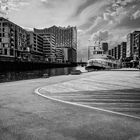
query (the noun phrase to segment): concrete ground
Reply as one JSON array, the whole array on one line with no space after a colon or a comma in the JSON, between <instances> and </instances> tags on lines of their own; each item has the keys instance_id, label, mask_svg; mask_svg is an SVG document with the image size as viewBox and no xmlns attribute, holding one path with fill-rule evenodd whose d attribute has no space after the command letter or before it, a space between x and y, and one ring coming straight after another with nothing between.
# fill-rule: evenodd
<instances>
[{"instance_id":1,"label":"concrete ground","mask_svg":"<svg viewBox=\"0 0 140 140\"><path fill-rule=\"evenodd\" d=\"M15 82L3 83L0 84L0 140L62 140L132 140L139 140L140 138L140 71L96 71L94 72L84 73L80 75L70 75L51 77L47 79L41 79L27 80ZM71 103L75 103L79 105L69 104L41 97L33 92L39 87L43 87L38 91L42 94L49 97Z\"/></svg>"}]
</instances>

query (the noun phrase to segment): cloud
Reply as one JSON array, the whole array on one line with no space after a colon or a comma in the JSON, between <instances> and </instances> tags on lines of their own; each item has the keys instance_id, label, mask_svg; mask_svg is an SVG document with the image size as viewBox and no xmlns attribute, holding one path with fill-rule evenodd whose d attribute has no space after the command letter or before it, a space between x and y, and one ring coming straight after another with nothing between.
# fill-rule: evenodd
<instances>
[{"instance_id":1,"label":"cloud","mask_svg":"<svg viewBox=\"0 0 140 140\"><path fill-rule=\"evenodd\" d=\"M115 3L122 6L127 6L129 4L137 2L137 0L116 0Z\"/></svg>"},{"instance_id":2,"label":"cloud","mask_svg":"<svg viewBox=\"0 0 140 140\"><path fill-rule=\"evenodd\" d=\"M93 25L97 17L100 17L100 14L101 16L104 9L104 7L107 3L106 1L100 0L83 0L81 4L81 1L82 0L79 0L80 4L79 4L76 6L74 11L71 17L70 18L69 16L67 21L70 23L75 23L77 26L79 28L83 30L83 29L86 30L91 26L92 26L92 23Z\"/></svg>"},{"instance_id":3,"label":"cloud","mask_svg":"<svg viewBox=\"0 0 140 140\"><path fill-rule=\"evenodd\" d=\"M134 14L133 16L132 11L131 14L130 12L128 16L124 16L118 24L116 24L114 28L119 29L117 30L124 29L128 29L126 30L131 29L132 31L132 29L136 30L139 26L140 28L140 18L138 16L140 15L136 14L136 15ZM135 15L135 19L134 16Z\"/></svg>"},{"instance_id":4,"label":"cloud","mask_svg":"<svg viewBox=\"0 0 140 140\"><path fill-rule=\"evenodd\" d=\"M79 3L81 3L76 9L76 10L72 16L75 17L79 16L82 11L88 7L92 5L97 1L99 0L83 0Z\"/></svg>"},{"instance_id":5,"label":"cloud","mask_svg":"<svg viewBox=\"0 0 140 140\"><path fill-rule=\"evenodd\" d=\"M8 9L9 11L14 10L19 10L20 8L20 7L29 5L29 2L26 0L5 0L5 6L9 8Z\"/></svg>"},{"instance_id":6,"label":"cloud","mask_svg":"<svg viewBox=\"0 0 140 140\"><path fill-rule=\"evenodd\" d=\"M129 9L129 10L126 8L122 6L116 6L115 9L111 10L113 11L108 11L104 13L103 14L104 20L110 20L115 22L116 23L120 23L122 19L129 15L129 12L131 11L128 11L132 9Z\"/></svg>"},{"instance_id":7,"label":"cloud","mask_svg":"<svg viewBox=\"0 0 140 140\"><path fill-rule=\"evenodd\" d=\"M108 40L109 34L109 32L107 31L97 31L97 32L92 34L91 39L92 40L96 41L96 40L100 41L99 40L105 41Z\"/></svg>"},{"instance_id":8,"label":"cloud","mask_svg":"<svg viewBox=\"0 0 140 140\"><path fill-rule=\"evenodd\" d=\"M134 13L133 13L132 17L134 18L132 19L136 19L140 17L140 10L138 10Z\"/></svg>"},{"instance_id":9,"label":"cloud","mask_svg":"<svg viewBox=\"0 0 140 140\"><path fill-rule=\"evenodd\" d=\"M93 23L85 32L87 34L92 34L100 30L105 30L113 26L110 24L112 24L111 21L107 20L104 20L104 18L99 16L99 17L96 18Z\"/></svg>"},{"instance_id":10,"label":"cloud","mask_svg":"<svg viewBox=\"0 0 140 140\"><path fill-rule=\"evenodd\" d=\"M95 16L100 15L101 10L100 12L101 7L104 5L104 2L98 2L94 3L94 4L87 7L80 13L80 18L85 18L83 19L87 20L92 17Z\"/></svg>"},{"instance_id":11,"label":"cloud","mask_svg":"<svg viewBox=\"0 0 140 140\"><path fill-rule=\"evenodd\" d=\"M6 16L7 16L10 11L13 10L19 10L19 7L23 6L28 5L28 2L27 1L19 0L0 0L0 15L5 17Z\"/></svg>"},{"instance_id":12,"label":"cloud","mask_svg":"<svg viewBox=\"0 0 140 140\"><path fill-rule=\"evenodd\" d=\"M89 25L89 27L86 29L85 33L91 34L97 32L98 30L103 29L103 30L106 30L107 29L107 30L110 29L121 23L123 20L124 18L129 16L129 11L127 10L128 9L122 6L119 4L119 1L116 2L115 4L115 3L109 0L107 1L102 1L103 3L99 6L99 8L97 8L99 3L100 4L100 2L98 2L98 4L97 3L94 3L94 6L90 6L93 7L94 10L93 10L93 13L92 10L89 9L88 10L85 10L81 13L81 15L79 16L84 17L83 19L86 19L86 23L84 23L83 25ZM114 9L110 9L110 7L116 7ZM92 19L92 20L88 20L88 19ZM88 14L88 13L91 13L91 14ZM96 7L95 9L94 7ZM96 8L98 9L96 10ZM82 13L84 13L83 15ZM82 25L80 27L82 27ZM94 13L95 10L95 13ZM91 24L92 21L92 24ZM89 11L87 12L87 11ZM126 2L126 1L125 1ZM128 1L127 1L128 2ZM130 2L130 1L129 1ZM118 3L117 3L118 2ZM88 7L87 7L88 8ZM85 12L86 11L86 12ZM87 24L88 23L88 24Z\"/></svg>"},{"instance_id":13,"label":"cloud","mask_svg":"<svg viewBox=\"0 0 140 140\"><path fill-rule=\"evenodd\" d=\"M116 16L115 13L111 13L111 14L107 12L103 13L103 19L107 21L114 21L116 19L114 17Z\"/></svg>"},{"instance_id":14,"label":"cloud","mask_svg":"<svg viewBox=\"0 0 140 140\"><path fill-rule=\"evenodd\" d=\"M69 25L73 25L73 26L78 24L78 22L80 23L78 19L81 19L78 17L76 18L73 16L77 9L77 7L78 7L82 4L83 4L85 0L81 1L82 0L40 0L40 7L43 11L44 10L45 15L46 19L46 21L50 22L49 21L51 20L52 22L50 23L62 26ZM47 20L48 19L50 20Z\"/></svg>"},{"instance_id":15,"label":"cloud","mask_svg":"<svg viewBox=\"0 0 140 140\"><path fill-rule=\"evenodd\" d=\"M98 1L94 3L95 4L90 5L84 9L83 10L79 15L79 22L80 20L79 25L85 24L87 22L92 22L92 18L94 21L95 17L96 17L101 15L102 13L102 7L107 3L104 1Z\"/></svg>"},{"instance_id":16,"label":"cloud","mask_svg":"<svg viewBox=\"0 0 140 140\"><path fill-rule=\"evenodd\" d=\"M5 1L0 1L0 16L5 16L7 13L8 7L7 6L7 2Z\"/></svg>"},{"instance_id":17,"label":"cloud","mask_svg":"<svg viewBox=\"0 0 140 140\"><path fill-rule=\"evenodd\" d=\"M49 1L47 0L41 0L41 2L46 3Z\"/></svg>"}]
</instances>

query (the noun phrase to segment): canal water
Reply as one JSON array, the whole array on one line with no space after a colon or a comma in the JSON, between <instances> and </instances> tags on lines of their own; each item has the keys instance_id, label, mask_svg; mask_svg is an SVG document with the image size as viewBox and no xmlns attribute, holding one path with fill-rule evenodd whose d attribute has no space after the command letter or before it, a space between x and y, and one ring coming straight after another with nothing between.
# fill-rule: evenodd
<instances>
[{"instance_id":1,"label":"canal water","mask_svg":"<svg viewBox=\"0 0 140 140\"><path fill-rule=\"evenodd\" d=\"M22 80L30 79L39 78L43 77L43 74L48 74L50 76L66 75L67 75L71 73L71 71L72 71L78 68L76 67L66 67L64 68L55 68L40 70L25 71L7 72L0 72L0 83L5 82L15 81Z\"/></svg>"},{"instance_id":2,"label":"canal water","mask_svg":"<svg viewBox=\"0 0 140 140\"><path fill-rule=\"evenodd\" d=\"M85 72L85 68L80 66L76 67L72 67L58 68L53 68L41 70L24 71L20 71L4 72L0 72L0 83L5 82L15 81L22 80L33 79L38 78L42 78L44 74L48 74L48 76L54 76L63 75L67 75L71 73L71 71L76 70L80 70L81 72Z\"/></svg>"}]
</instances>

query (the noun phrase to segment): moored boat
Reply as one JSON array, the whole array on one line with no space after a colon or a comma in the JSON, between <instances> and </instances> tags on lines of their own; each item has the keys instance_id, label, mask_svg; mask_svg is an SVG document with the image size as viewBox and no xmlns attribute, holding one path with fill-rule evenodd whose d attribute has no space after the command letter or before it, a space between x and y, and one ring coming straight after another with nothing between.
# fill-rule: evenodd
<instances>
[{"instance_id":1,"label":"moored boat","mask_svg":"<svg viewBox=\"0 0 140 140\"><path fill-rule=\"evenodd\" d=\"M84 68L87 70L93 69L94 70L98 70L111 69L118 68L119 66L119 62L116 60L111 56L110 56L106 53L104 53L103 49L99 46L89 46L93 49L91 50L90 50L89 54L90 54L88 62L87 61L87 66Z\"/></svg>"}]
</instances>

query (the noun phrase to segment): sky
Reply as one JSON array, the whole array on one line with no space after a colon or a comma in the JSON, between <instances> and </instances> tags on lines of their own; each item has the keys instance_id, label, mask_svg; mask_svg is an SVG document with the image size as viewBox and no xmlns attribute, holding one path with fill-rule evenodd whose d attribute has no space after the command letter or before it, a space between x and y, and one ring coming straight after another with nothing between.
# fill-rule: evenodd
<instances>
[{"instance_id":1,"label":"sky","mask_svg":"<svg viewBox=\"0 0 140 140\"><path fill-rule=\"evenodd\" d=\"M65 27L69 26L68 25L77 27L78 35L78 56L79 60L81 59L85 60L87 57L87 53L88 45L93 45L99 38L103 41L109 43L109 48L115 47L116 45L121 43L122 41L126 41L126 37L128 33L132 32L135 30L140 30L140 0L0 0L0 15L7 16L10 20L19 25L27 29L38 28L46 28L55 25ZM4 14L7 13L7 15Z\"/></svg>"}]
</instances>

